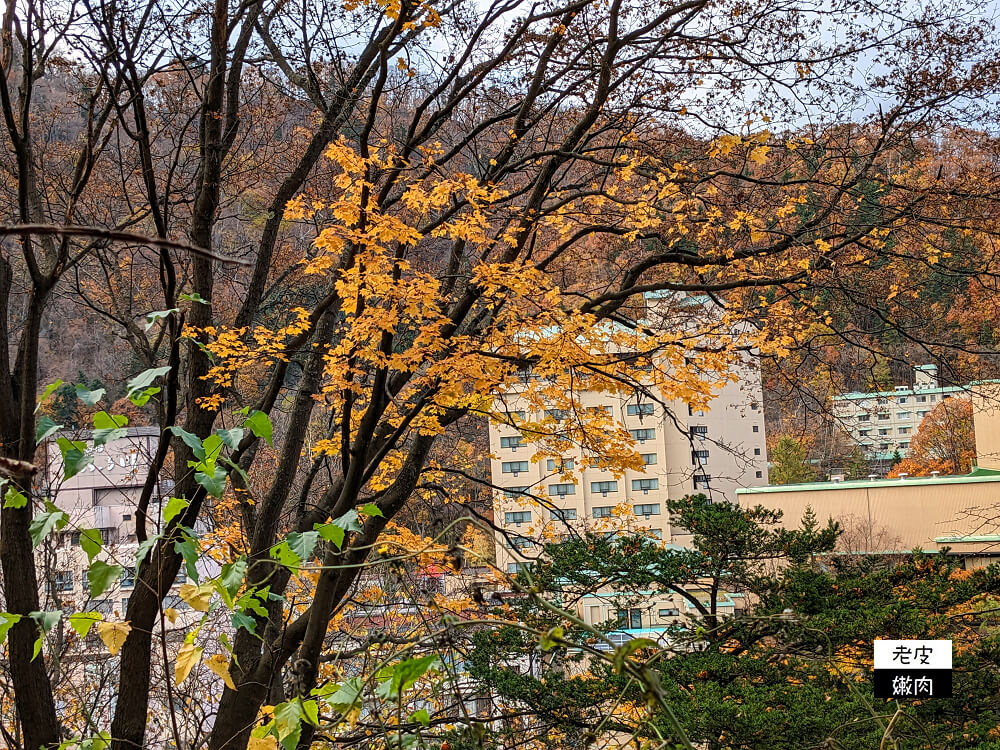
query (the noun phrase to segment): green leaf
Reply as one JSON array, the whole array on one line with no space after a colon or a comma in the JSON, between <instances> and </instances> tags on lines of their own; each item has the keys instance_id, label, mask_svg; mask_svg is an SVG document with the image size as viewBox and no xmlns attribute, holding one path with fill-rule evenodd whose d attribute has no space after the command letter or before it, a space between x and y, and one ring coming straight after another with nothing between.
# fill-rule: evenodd
<instances>
[{"instance_id":1,"label":"green leaf","mask_svg":"<svg viewBox=\"0 0 1000 750\"><path fill-rule=\"evenodd\" d=\"M249 615L242 611L234 611L231 616L231 621L234 629L238 630L242 628L247 630L249 633L254 634L257 622Z\"/></svg>"},{"instance_id":2,"label":"green leaf","mask_svg":"<svg viewBox=\"0 0 1000 750\"><path fill-rule=\"evenodd\" d=\"M68 523L68 516L66 512L59 509L50 501L46 500L45 505L46 510L33 518L29 527L29 533L32 540L32 546L37 547L46 536L54 530L61 529Z\"/></svg>"},{"instance_id":3,"label":"green leaf","mask_svg":"<svg viewBox=\"0 0 1000 750\"><path fill-rule=\"evenodd\" d=\"M36 445L42 444L40 443L54 433L63 428L64 425L58 424L49 416L45 415L38 420L35 433Z\"/></svg>"},{"instance_id":4,"label":"green leaf","mask_svg":"<svg viewBox=\"0 0 1000 750\"><path fill-rule=\"evenodd\" d=\"M345 537L345 533L344 529L332 523L326 524L315 524L314 528L324 540L333 544L339 549L342 549L343 542Z\"/></svg>"},{"instance_id":5,"label":"green leaf","mask_svg":"<svg viewBox=\"0 0 1000 750\"><path fill-rule=\"evenodd\" d=\"M268 415L260 411L253 411L244 423L244 426L252 432L256 437L264 439L268 445L272 445L273 425Z\"/></svg>"},{"instance_id":6,"label":"green leaf","mask_svg":"<svg viewBox=\"0 0 1000 750\"><path fill-rule=\"evenodd\" d=\"M297 744L301 734L301 721L304 716L304 712L300 703L299 698L279 704L274 707L274 719L276 734L283 747L287 750L293 750Z\"/></svg>"},{"instance_id":7,"label":"green leaf","mask_svg":"<svg viewBox=\"0 0 1000 750\"><path fill-rule=\"evenodd\" d=\"M430 721L430 717L426 709L420 709L411 715L410 719L419 723L425 727L429 725Z\"/></svg>"},{"instance_id":8,"label":"green leaf","mask_svg":"<svg viewBox=\"0 0 1000 750\"><path fill-rule=\"evenodd\" d=\"M95 735L81 741L77 750L107 750L111 744L111 737L109 731L102 731Z\"/></svg>"},{"instance_id":9,"label":"green leaf","mask_svg":"<svg viewBox=\"0 0 1000 750\"><path fill-rule=\"evenodd\" d=\"M215 433L230 450L237 450L245 432L243 428L238 427L226 430L216 430Z\"/></svg>"},{"instance_id":10,"label":"green leaf","mask_svg":"<svg viewBox=\"0 0 1000 750\"><path fill-rule=\"evenodd\" d=\"M8 632L12 626L21 620L22 615L3 612L0 612L0 643L4 642Z\"/></svg>"},{"instance_id":11,"label":"green leaf","mask_svg":"<svg viewBox=\"0 0 1000 750\"><path fill-rule=\"evenodd\" d=\"M146 404L151 396L159 392L161 389L152 385L156 378L164 376L170 372L170 366L147 369L127 382L127 396L136 406L142 406Z\"/></svg>"},{"instance_id":12,"label":"green leaf","mask_svg":"<svg viewBox=\"0 0 1000 750\"><path fill-rule=\"evenodd\" d=\"M193 302L201 304L210 304L197 293L185 294L179 294L179 299Z\"/></svg>"},{"instance_id":13,"label":"green leaf","mask_svg":"<svg viewBox=\"0 0 1000 750\"><path fill-rule=\"evenodd\" d=\"M368 503L363 506L360 512L364 514L369 517L384 517L383 513L378 507L378 506L372 503Z\"/></svg>"},{"instance_id":14,"label":"green leaf","mask_svg":"<svg viewBox=\"0 0 1000 750\"><path fill-rule=\"evenodd\" d=\"M230 597L234 597L242 584L247 567L247 561L244 555L237 560L223 565L220 576L220 582L223 587L228 593Z\"/></svg>"},{"instance_id":15,"label":"green leaf","mask_svg":"<svg viewBox=\"0 0 1000 750\"><path fill-rule=\"evenodd\" d=\"M173 308L166 310L155 311L146 315L147 322L144 330L147 332L155 325L156 321L167 317L171 314L179 311L178 308Z\"/></svg>"},{"instance_id":16,"label":"green leaf","mask_svg":"<svg viewBox=\"0 0 1000 750\"><path fill-rule=\"evenodd\" d=\"M23 494L12 484L11 484L4 493L4 499L3 508L24 508L27 504L27 497Z\"/></svg>"},{"instance_id":17,"label":"green leaf","mask_svg":"<svg viewBox=\"0 0 1000 750\"><path fill-rule=\"evenodd\" d=\"M89 390L81 384L76 384L75 388L78 399L83 402L86 406L93 406L104 397L106 392L104 388Z\"/></svg>"},{"instance_id":18,"label":"green leaf","mask_svg":"<svg viewBox=\"0 0 1000 750\"><path fill-rule=\"evenodd\" d=\"M347 714L360 700L364 684L361 677L350 677L342 685L336 686L336 691L328 695L323 695L322 692L331 688L317 688L313 692L323 698L332 708L340 713Z\"/></svg>"},{"instance_id":19,"label":"green leaf","mask_svg":"<svg viewBox=\"0 0 1000 750\"><path fill-rule=\"evenodd\" d=\"M318 532L323 539L333 544L339 549L341 549L344 541L346 531L360 531L361 527L358 523L358 512L352 509L343 515L324 525L314 524L314 530Z\"/></svg>"},{"instance_id":20,"label":"green leaf","mask_svg":"<svg viewBox=\"0 0 1000 750\"><path fill-rule=\"evenodd\" d=\"M63 381L60 378L47 386L39 397L37 401L35 412L36 413L41 406L49 397L54 392L63 385Z\"/></svg>"},{"instance_id":21,"label":"green leaf","mask_svg":"<svg viewBox=\"0 0 1000 750\"><path fill-rule=\"evenodd\" d=\"M62 611L56 610L57 611L37 612L32 612L28 615L35 621L38 626L40 633L34 644L33 650L32 661L40 654L44 638L59 621L62 615Z\"/></svg>"},{"instance_id":22,"label":"green leaf","mask_svg":"<svg viewBox=\"0 0 1000 750\"><path fill-rule=\"evenodd\" d=\"M270 556L280 564L285 567L293 571L297 571L301 564L302 560L291 548L287 541L283 541L271 549Z\"/></svg>"},{"instance_id":23,"label":"green leaf","mask_svg":"<svg viewBox=\"0 0 1000 750\"><path fill-rule=\"evenodd\" d=\"M89 586L90 598L95 599L97 598L122 576L123 570L122 566L114 564L109 564L99 560L96 560L90 564L87 573L87 577Z\"/></svg>"},{"instance_id":24,"label":"green leaf","mask_svg":"<svg viewBox=\"0 0 1000 750\"><path fill-rule=\"evenodd\" d=\"M301 700L300 698L305 720L317 727L319 723L319 708L317 702L314 700Z\"/></svg>"},{"instance_id":25,"label":"green leaf","mask_svg":"<svg viewBox=\"0 0 1000 750\"><path fill-rule=\"evenodd\" d=\"M358 522L358 514L356 510L353 509L348 511L337 519L333 519L331 523L342 528L346 531L353 531L351 532L361 531L361 527Z\"/></svg>"},{"instance_id":26,"label":"green leaf","mask_svg":"<svg viewBox=\"0 0 1000 750\"><path fill-rule=\"evenodd\" d=\"M169 430L182 439L182 440L192 451L197 458L203 462L206 458L206 453L201 440L196 435L176 426L170 426Z\"/></svg>"},{"instance_id":27,"label":"green leaf","mask_svg":"<svg viewBox=\"0 0 1000 750\"><path fill-rule=\"evenodd\" d=\"M559 626L555 626L542 636L539 642L539 647L544 651L550 650L559 644L564 637L564 632L563 628Z\"/></svg>"},{"instance_id":28,"label":"green leaf","mask_svg":"<svg viewBox=\"0 0 1000 750\"><path fill-rule=\"evenodd\" d=\"M97 612L83 612L70 615L66 619L70 626L78 635L81 639L85 638L94 624L99 621L103 620L103 616Z\"/></svg>"},{"instance_id":29,"label":"green leaf","mask_svg":"<svg viewBox=\"0 0 1000 750\"><path fill-rule=\"evenodd\" d=\"M116 415L111 415L104 411L99 411L93 417L94 430L93 437L94 445L99 446L111 441L121 439L127 435L127 429L125 429L129 421L126 416Z\"/></svg>"},{"instance_id":30,"label":"green leaf","mask_svg":"<svg viewBox=\"0 0 1000 750\"><path fill-rule=\"evenodd\" d=\"M302 561L307 560L311 557L317 543L319 536L318 531L308 531L303 533L295 532L289 533L286 540L293 553Z\"/></svg>"},{"instance_id":31,"label":"green leaf","mask_svg":"<svg viewBox=\"0 0 1000 750\"><path fill-rule=\"evenodd\" d=\"M136 566L140 565L163 535L156 535L139 544L136 556Z\"/></svg>"},{"instance_id":32,"label":"green leaf","mask_svg":"<svg viewBox=\"0 0 1000 750\"><path fill-rule=\"evenodd\" d=\"M214 466L212 475L211 476L202 471L196 472L195 477L195 481L200 485L212 496L218 498L222 497L225 490L227 475L225 469L219 466Z\"/></svg>"},{"instance_id":33,"label":"green leaf","mask_svg":"<svg viewBox=\"0 0 1000 750\"><path fill-rule=\"evenodd\" d=\"M186 498L180 497L171 497L163 511L163 519L164 523L168 524L178 515L189 506L189 502Z\"/></svg>"},{"instance_id":34,"label":"green leaf","mask_svg":"<svg viewBox=\"0 0 1000 750\"><path fill-rule=\"evenodd\" d=\"M102 550L102 538L99 530L95 529L80 529L80 544L82 549L86 554L88 559L88 563L92 563L97 554Z\"/></svg>"},{"instance_id":35,"label":"green leaf","mask_svg":"<svg viewBox=\"0 0 1000 750\"><path fill-rule=\"evenodd\" d=\"M87 446L84 441L71 441L64 437L59 437L56 441L61 453L64 466L64 479L68 479L77 474L93 462L92 456L86 455Z\"/></svg>"},{"instance_id":36,"label":"green leaf","mask_svg":"<svg viewBox=\"0 0 1000 750\"><path fill-rule=\"evenodd\" d=\"M392 667L392 691L394 695L398 695L411 687L422 676L426 673L437 660L437 655L432 654L402 661Z\"/></svg>"},{"instance_id":37,"label":"green leaf","mask_svg":"<svg viewBox=\"0 0 1000 750\"><path fill-rule=\"evenodd\" d=\"M184 533L181 539L175 541L174 546L175 551L182 555L185 563L185 567L188 578L197 583L199 580L199 574L197 568L197 564L199 553L197 543L193 536L188 533Z\"/></svg>"}]
</instances>

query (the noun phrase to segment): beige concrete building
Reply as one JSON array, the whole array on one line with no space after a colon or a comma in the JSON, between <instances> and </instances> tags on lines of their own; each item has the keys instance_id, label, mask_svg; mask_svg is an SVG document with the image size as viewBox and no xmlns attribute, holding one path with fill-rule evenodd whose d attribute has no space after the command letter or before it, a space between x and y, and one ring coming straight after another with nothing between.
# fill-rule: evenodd
<instances>
[{"instance_id":1,"label":"beige concrete building","mask_svg":"<svg viewBox=\"0 0 1000 750\"><path fill-rule=\"evenodd\" d=\"M52 537L40 551L45 555L42 568L45 572L48 594L79 611L97 611L106 616L122 615L134 585L134 561L136 553L135 516L138 499L159 439L159 429L151 427L128 428L126 436L96 447L88 438L86 454L92 457L92 462L76 475L64 480L61 453L54 439L46 441L46 469L47 485L43 490L59 508L67 512L70 521L63 531ZM80 531L84 529L97 529L100 533L104 549L103 558L121 565L125 570L120 582L94 602L89 600L86 574L87 559L80 546ZM166 495L170 488L161 484L150 503L149 534L156 534L161 505L160 492ZM187 608L175 593L164 603L164 607ZM67 434L69 439L80 440L81 435ZM183 573L177 580L178 585L184 582Z\"/></svg>"},{"instance_id":2,"label":"beige concrete building","mask_svg":"<svg viewBox=\"0 0 1000 750\"><path fill-rule=\"evenodd\" d=\"M834 518L845 528L841 543L843 551L865 553L904 553L917 549L932 553L948 548L952 554L964 556L967 565L974 566L1000 557L1000 383L980 383L961 389L917 389L916 394L947 396L960 390L972 394L978 464L969 475L956 476L905 477L901 479L879 479L746 488L736 491L741 505L761 505L784 512L783 523L796 527L807 507L821 519Z\"/></svg>"},{"instance_id":3,"label":"beige concrete building","mask_svg":"<svg viewBox=\"0 0 1000 750\"><path fill-rule=\"evenodd\" d=\"M497 563L500 570L513 574L541 554L540 539L554 539L587 529L613 535L625 529L644 531L666 545L687 546L691 535L670 525L666 501L701 491L714 499L736 501L736 488L767 484L767 462L760 378L754 362L749 362L739 382L722 385L709 411L696 412L680 401L665 407L634 395L627 397L588 392L578 394L579 409L605 409L616 423L628 430L645 466L643 471L626 471L622 476L594 465L579 449L556 458L536 456L536 447L516 426L521 423L569 417L555 412L531 413L517 392L509 393L496 408L505 418L490 425L491 475L496 489L494 517L503 531L496 536ZM629 630L662 628L691 609L680 597L649 598L623 608L617 591L590 596L580 605L582 617L593 624L619 618ZM731 611L735 605L728 596L718 603L722 611Z\"/></svg>"},{"instance_id":4,"label":"beige concrete building","mask_svg":"<svg viewBox=\"0 0 1000 750\"><path fill-rule=\"evenodd\" d=\"M921 365L913 369L913 384L897 385L892 391L870 392L852 392L832 397L833 415L871 459L887 461L897 452L906 457L911 440L922 420L938 403L951 397L967 395L968 386L939 386L936 365Z\"/></svg>"}]
</instances>

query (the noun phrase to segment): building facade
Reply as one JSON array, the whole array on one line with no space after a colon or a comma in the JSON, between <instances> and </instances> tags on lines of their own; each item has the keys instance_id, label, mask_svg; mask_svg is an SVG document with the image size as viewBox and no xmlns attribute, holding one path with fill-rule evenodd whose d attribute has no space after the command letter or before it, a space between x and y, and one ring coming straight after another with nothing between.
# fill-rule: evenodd
<instances>
[{"instance_id":1,"label":"building facade","mask_svg":"<svg viewBox=\"0 0 1000 750\"><path fill-rule=\"evenodd\" d=\"M903 458L909 452L910 443L922 420L938 403L951 397L968 395L968 386L939 386L936 365L922 365L914 368L914 380L912 385L896 385L892 391L847 393L832 397L833 415L870 459L881 461L891 460L896 452Z\"/></svg>"},{"instance_id":2,"label":"building facade","mask_svg":"<svg viewBox=\"0 0 1000 750\"><path fill-rule=\"evenodd\" d=\"M516 392L507 394L497 410L504 418L489 424L492 484L496 487L494 518L501 530L495 538L498 569L513 575L541 554L540 541L557 539L586 529L600 533L641 532L678 548L690 545L690 533L671 525L666 502L701 492L715 500L737 502L737 487L767 485L767 461L760 375L754 361L748 361L738 381L721 385L709 411L695 411L683 402L667 402L664 406L636 395L616 396L589 391L576 395L581 409L602 409L629 432L643 463L643 470L626 470L622 476L596 465L577 449L558 458L536 457L536 446L517 427L518 423L569 417L549 412L537 414L530 412ZM661 596L644 598L639 605L621 606L622 597L635 597L636 592L601 592L580 603L581 615L592 625L617 620L631 632L665 627L692 609L682 597ZM719 603L720 611L731 611L735 605L728 597Z\"/></svg>"}]
</instances>

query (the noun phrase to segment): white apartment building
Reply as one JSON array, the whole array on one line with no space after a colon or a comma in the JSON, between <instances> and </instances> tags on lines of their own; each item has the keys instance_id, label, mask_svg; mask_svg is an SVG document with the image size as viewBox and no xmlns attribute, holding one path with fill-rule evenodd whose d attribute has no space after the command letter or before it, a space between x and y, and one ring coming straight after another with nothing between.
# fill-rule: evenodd
<instances>
[{"instance_id":1,"label":"white apartment building","mask_svg":"<svg viewBox=\"0 0 1000 750\"><path fill-rule=\"evenodd\" d=\"M833 415L870 458L881 461L889 461L897 451L902 458L907 455L911 440L924 417L942 401L955 396L968 396L968 386L939 386L937 366L929 364L915 367L913 385L896 385L891 391L869 392L853 392L832 397Z\"/></svg>"},{"instance_id":2,"label":"white apartment building","mask_svg":"<svg viewBox=\"0 0 1000 750\"><path fill-rule=\"evenodd\" d=\"M738 381L722 385L708 411L695 411L682 401L667 402L665 407L639 394L613 396L595 392L576 394L581 409L602 408L629 431L645 466L642 471L626 470L622 476L594 465L578 448L558 458L535 458L536 448L517 427L518 423L568 418L556 412L530 413L515 391L497 402L495 409L503 418L489 424L492 484L497 487L494 518L503 531L496 536L497 565L502 572L515 573L540 555L539 541L587 529L613 535L623 529L643 531L669 545L680 548L690 545L690 533L671 526L665 502L702 492L714 500L737 502L736 489L767 485L768 475L760 374L755 361L748 359ZM621 607L619 594L610 592L585 598L580 615L594 624L619 618L621 627L630 631L664 628L692 609L682 597L660 596L647 598L640 606ZM732 611L734 604L727 594L719 611Z\"/></svg>"},{"instance_id":3,"label":"white apartment building","mask_svg":"<svg viewBox=\"0 0 1000 750\"><path fill-rule=\"evenodd\" d=\"M76 475L64 480L61 454L54 438L46 443L46 485L43 490L56 506L68 514L69 522L62 532L50 538L45 546L41 578L46 577L47 593L63 605L81 611L96 611L108 617L122 616L135 583L134 560L138 546L135 535L135 516L137 503L159 440L159 430L154 427L128 428L126 436L95 447L87 434L87 453L93 461ZM97 529L100 533L104 549L102 559L122 565L124 573L120 582L95 601L88 600L87 559L80 546L80 529ZM158 533L155 524L161 511L160 493L155 491L148 512L150 519L149 534ZM174 592L163 606L185 609L185 605ZM85 436L67 433L68 439L79 440ZM183 569L176 583L184 583ZM162 490L165 495L169 490L168 482Z\"/></svg>"}]
</instances>

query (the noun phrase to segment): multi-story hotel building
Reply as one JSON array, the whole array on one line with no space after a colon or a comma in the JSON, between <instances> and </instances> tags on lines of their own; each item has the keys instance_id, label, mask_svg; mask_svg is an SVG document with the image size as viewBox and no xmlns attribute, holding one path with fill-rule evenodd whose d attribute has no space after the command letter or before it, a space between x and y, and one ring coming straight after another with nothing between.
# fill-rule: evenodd
<instances>
[{"instance_id":1,"label":"multi-story hotel building","mask_svg":"<svg viewBox=\"0 0 1000 750\"><path fill-rule=\"evenodd\" d=\"M496 410L505 418L492 422L489 428L492 482L497 487L494 516L502 531L496 536L497 564L501 571L515 573L542 553L538 541L586 529L612 535L625 528L648 533L666 546L688 547L691 534L670 524L666 501L702 492L714 500L736 502L736 488L767 485L767 460L760 374L754 360L748 358L737 381L724 384L718 390L709 410L697 411L680 401L667 402L663 406L638 394L613 396L593 391L574 395L581 409L603 408L630 434L644 465L643 470L626 470L622 476L593 464L578 448L558 458L536 456L537 446L516 426L520 423L564 418L559 412L530 413L516 391L506 395ZM640 606L622 607L618 593L608 592L586 598L579 613L591 624L618 618L629 631L662 629L692 608L680 597L651 596ZM726 594L719 611L732 611L733 600Z\"/></svg>"},{"instance_id":2,"label":"multi-story hotel building","mask_svg":"<svg viewBox=\"0 0 1000 750\"><path fill-rule=\"evenodd\" d=\"M870 458L881 461L890 460L896 451L902 458L907 455L911 440L922 420L938 403L951 397L968 395L968 386L939 386L936 365L922 365L914 368L913 385L897 385L890 391L845 393L832 398L833 415Z\"/></svg>"}]
</instances>

